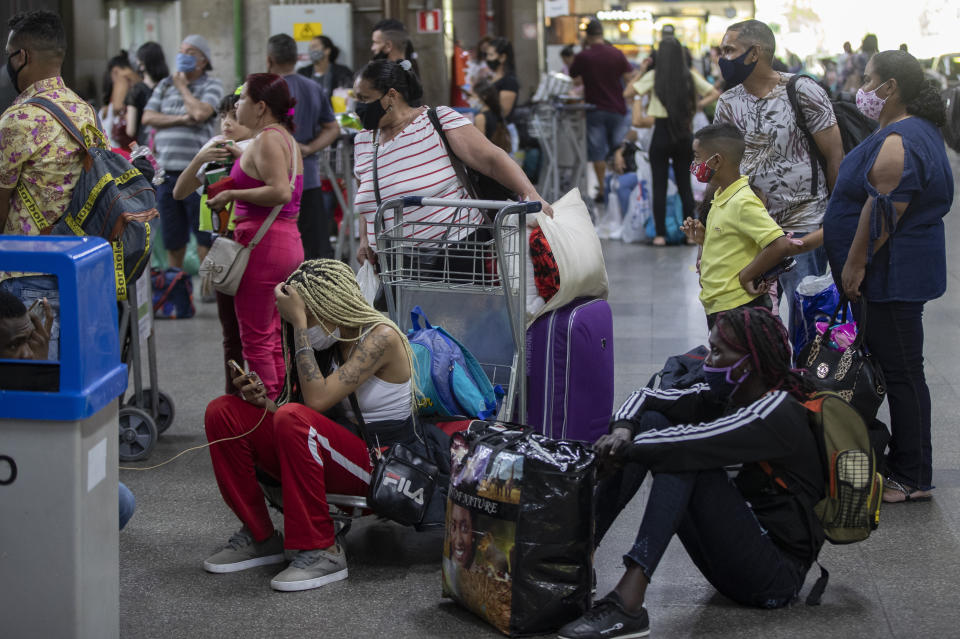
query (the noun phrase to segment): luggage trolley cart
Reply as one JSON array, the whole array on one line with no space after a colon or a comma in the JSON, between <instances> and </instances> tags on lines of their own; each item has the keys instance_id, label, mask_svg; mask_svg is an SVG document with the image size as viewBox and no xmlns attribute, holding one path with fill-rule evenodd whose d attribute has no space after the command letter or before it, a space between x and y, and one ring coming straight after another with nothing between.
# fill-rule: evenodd
<instances>
[{"instance_id":1,"label":"luggage trolley cart","mask_svg":"<svg viewBox=\"0 0 960 639\"><path fill-rule=\"evenodd\" d=\"M509 421L514 413L522 418L526 413L525 294L526 270L526 215L542 210L539 202L440 199L409 196L381 203L375 221L378 261L390 317L405 331L411 328L410 310L415 306L422 306L435 324L442 325L474 354L493 384L505 387L505 396L498 418ZM404 218L404 209L412 207L448 207L457 209L450 223L428 224ZM496 212L492 218L485 214L480 224L466 222L469 208Z\"/></svg>"},{"instance_id":2,"label":"luggage trolley cart","mask_svg":"<svg viewBox=\"0 0 960 639\"><path fill-rule=\"evenodd\" d=\"M377 212L375 223L378 261L390 318L405 332L411 328L410 310L418 305L427 310L431 319L442 325L474 354L493 384L505 387L505 396L497 418L510 421L515 411L520 417L526 415L525 295L526 261L526 215L541 211L541 202L526 202L442 199L409 196L383 202ZM353 520L369 512L365 496L326 494L339 537L347 533ZM436 224L404 220L404 207L455 207L454 222ZM469 208L497 212L492 220L486 216L481 224L464 223ZM431 232L427 238L418 237L429 225ZM440 237L435 237L437 229L441 229ZM277 500L268 498L275 507Z\"/></svg>"},{"instance_id":3,"label":"luggage trolley cart","mask_svg":"<svg viewBox=\"0 0 960 639\"><path fill-rule=\"evenodd\" d=\"M541 202L524 202L442 199L408 196L383 202L377 212L375 223L378 262L390 318L405 332L411 328L410 310L417 305L424 307L437 324L441 324L473 353L492 382L507 387L498 418L509 421L515 412L520 416L526 415L525 295L526 261L526 215L541 211ZM339 538L348 533L353 520L370 512L365 497L327 493L327 499ZM403 219L404 207L455 207L454 222L431 224ZM492 220L486 216L481 224L462 223L468 208L498 211ZM275 494L264 488L268 501L282 511ZM432 232L427 238L415 237L429 226ZM440 237L434 237L437 229L441 229Z\"/></svg>"},{"instance_id":4,"label":"luggage trolley cart","mask_svg":"<svg viewBox=\"0 0 960 639\"><path fill-rule=\"evenodd\" d=\"M170 396L158 388L158 376L150 278L148 270L138 280L135 286L128 286L128 299L119 303L119 326L123 360L131 370L133 379L133 393L128 397L120 396L119 425L119 459L124 462L141 461L148 458L160 434L167 430L173 422L175 414L174 404ZM143 386L141 339L146 341L149 386Z\"/></svg>"}]
</instances>

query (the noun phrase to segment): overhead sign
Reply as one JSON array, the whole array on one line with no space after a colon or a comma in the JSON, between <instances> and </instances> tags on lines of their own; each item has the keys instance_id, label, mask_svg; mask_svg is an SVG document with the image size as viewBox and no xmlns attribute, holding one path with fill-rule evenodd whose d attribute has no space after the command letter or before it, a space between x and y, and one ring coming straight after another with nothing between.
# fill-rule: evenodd
<instances>
[{"instance_id":1,"label":"overhead sign","mask_svg":"<svg viewBox=\"0 0 960 639\"><path fill-rule=\"evenodd\" d=\"M274 34L286 33L294 37L297 45L298 59L302 61L309 61L309 45L312 38L320 35L331 37L340 52L337 62L351 68L355 67L353 57L355 48L352 38L353 32L353 4L345 0L341 2L325 2L321 4L299 4L304 1L319 2L319 0L298 0L298 4L274 4L269 2L269 24L265 26L265 33Z\"/></svg>"},{"instance_id":2,"label":"overhead sign","mask_svg":"<svg viewBox=\"0 0 960 639\"><path fill-rule=\"evenodd\" d=\"M432 10L421 10L417 12L418 28L419 33L441 33L441 12L438 8Z\"/></svg>"},{"instance_id":3,"label":"overhead sign","mask_svg":"<svg viewBox=\"0 0 960 639\"><path fill-rule=\"evenodd\" d=\"M307 42L318 36L323 35L322 23L318 22L311 22L307 23L294 23L293 34L294 40L300 42Z\"/></svg>"}]
</instances>

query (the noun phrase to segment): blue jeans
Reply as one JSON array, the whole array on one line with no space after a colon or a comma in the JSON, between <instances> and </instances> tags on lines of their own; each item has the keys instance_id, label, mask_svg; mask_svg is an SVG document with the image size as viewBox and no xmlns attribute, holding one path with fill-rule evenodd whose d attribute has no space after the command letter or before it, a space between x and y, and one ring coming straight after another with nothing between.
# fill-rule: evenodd
<instances>
[{"instance_id":1,"label":"blue jeans","mask_svg":"<svg viewBox=\"0 0 960 639\"><path fill-rule=\"evenodd\" d=\"M623 141L629 128L629 122L624 115L618 113L598 110L586 112L587 151L588 161L593 162L603 162L612 151Z\"/></svg>"},{"instance_id":2,"label":"blue jeans","mask_svg":"<svg viewBox=\"0 0 960 639\"><path fill-rule=\"evenodd\" d=\"M677 535L698 569L719 592L740 604L768 608L783 607L799 594L808 568L802 561L781 551L758 521L737 487L729 480L725 471L717 470L654 474L650 495L634 544L624 558L626 566L638 565L650 580L673 536ZM630 462L612 475L601 480L597 489L597 543L639 488L648 470L637 462ZM660 413L648 411L641 416L641 429L673 427L673 423Z\"/></svg>"},{"instance_id":3,"label":"blue jeans","mask_svg":"<svg viewBox=\"0 0 960 639\"><path fill-rule=\"evenodd\" d=\"M793 303L794 294L801 280L808 275L818 276L824 274L827 268L827 258L825 250L823 246L813 250L795 256L797 264L792 270L781 274L778 280L778 295L780 301L786 300L786 308L781 308L781 313L785 311L789 313ZM809 234L807 233L794 233L794 239L799 239Z\"/></svg>"},{"instance_id":4,"label":"blue jeans","mask_svg":"<svg viewBox=\"0 0 960 639\"><path fill-rule=\"evenodd\" d=\"M626 216L630 205L630 196L633 190L637 186L638 180L638 176L636 172L629 172L616 176L619 184L617 193L618 201L622 216ZM606 198L609 198L611 192L610 185L614 176L613 174L607 174L606 185L605 192Z\"/></svg>"},{"instance_id":5,"label":"blue jeans","mask_svg":"<svg viewBox=\"0 0 960 639\"><path fill-rule=\"evenodd\" d=\"M898 302L878 303L868 302L866 344L884 374L891 420L891 436L886 463L886 474L897 481L919 490L932 490L931 398L925 378L923 359L923 302Z\"/></svg>"},{"instance_id":6,"label":"blue jeans","mask_svg":"<svg viewBox=\"0 0 960 639\"><path fill-rule=\"evenodd\" d=\"M119 496L119 529L122 530L133 515L135 510L135 498L131 491L120 481L118 490Z\"/></svg>"},{"instance_id":7,"label":"blue jeans","mask_svg":"<svg viewBox=\"0 0 960 639\"><path fill-rule=\"evenodd\" d=\"M211 247L213 241L212 234L206 231L199 231L200 197L196 192L192 193L182 200L174 200L172 192L173 188L182 171L167 171L165 181L156 188L156 200L161 222L161 229L164 248L168 251L175 251L186 247L189 241L189 236L192 231L199 246Z\"/></svg>"},{"instance_id":8,"label":"blue jeans","mask_svg":"<svg viewBox=\"0 0 960 639\"><path fill-rule=\"evenodd\" d=\"M29 275L31 276L15 277L0 282L0 290L4 290L18 298L29 308L35 300L46 297L51 306L54 316L47 359L55 361L59 359L60 315L60 298L57 278L53 275Z\"/></svg>"}]
</instances>

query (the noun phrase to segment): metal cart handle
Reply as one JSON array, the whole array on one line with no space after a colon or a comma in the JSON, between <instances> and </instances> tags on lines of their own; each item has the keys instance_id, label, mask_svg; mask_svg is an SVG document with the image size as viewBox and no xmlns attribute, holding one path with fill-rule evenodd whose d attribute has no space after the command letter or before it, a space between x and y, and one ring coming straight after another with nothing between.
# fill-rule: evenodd
<instances>
[{"instance_id":1,"label":"metal cart handle","mask_svg":"<svg viewBox=\"0 0 960 639\"><path fill-rule=\"evenodd\" d=\"M508 214L529 213L535 213L542 211L542 202L526 201L514 202L509 200L505 201L459 199L431 198L420 196L403 196L402 201L404 207L415 206L424 206L447 207L508 210ZM385 203L385 208L394 208L393 201Z\"/></svg>"},{"instance_id":2,"label":"metal cart handle","mask_svg":"<svg viewBox=\"0 0 960 639\"><path fill-rule=\"evenodd\" d=\"M525 219L526 214L541 212L542 208L542 203L538 201L522 201L518 202L506 201L435 198L411 195L383 201L377 210L374 222L374 232L378 238L385 229L385 223L384 218L386 211L395 210L394 224L401 224L403 220L403 209L408 207L419 206L462 208L472 208L490 210L498 210L497 219L510 215L519 215Z\"/></svg>"}]
</instances>

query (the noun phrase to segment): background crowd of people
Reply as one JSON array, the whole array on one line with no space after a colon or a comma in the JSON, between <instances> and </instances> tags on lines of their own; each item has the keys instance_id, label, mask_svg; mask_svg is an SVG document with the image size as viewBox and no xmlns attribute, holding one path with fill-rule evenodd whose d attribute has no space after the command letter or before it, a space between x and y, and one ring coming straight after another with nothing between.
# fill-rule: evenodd
<instances>
[{"instance_id":1,"label":"background crowd of people","mask_svg":"<svg viewBox=\"0 0 960 639\"><path fill-rule=\"evenodd\" d=\"M884 502L920 501L933 494L931 402L923 367L923 307L946 289L946 255L943 218L953 203L954 180L939 129L945 122L944 100L917 60L905 50L880 51L875 36L867 36L856 54L849 45L819 81L797 77L778 59L774 31L756 19L734 24L706 57L696 58L665 28L654 54L636 66L605 40L599 20L587 23L580 51L564 50L564 64L586 104L587 159L595 169L597 204L610 203L609 174L636 174L638 153L650 163L654 247L668 244L668 183L677 187L686 241L700 246L697 262L710 349L705 371L718 376L680 398L639 389L612 418L611 434L596 443L600 455L629 447L636 478L657 473L649 507L620 584L596 609L561 633L567 637L591 637L596 625L619 620L639 633L648 621L642 606L647 585L671 537L677 533L716 588L740 603L779 608L796 596L823 540L798 531L797 509L761 534L750 504L768 496L753 485L725 483L720 466L777 454L811 494L790 504L802 510L823 490L801 404L813 385L791 368L791 346L777 309L788 311L802 278L831 272L838 288L871 323L865 340L885 378L892 432L885 468ZM410 345L398 327L361 296L350 267L332 259L333 214L316 157L342 134L330 99L346 88L363 129L354 138L359 264L377 262L374 220L381 202L405 195L465 199L470 191L458 178L457 161L553 213L514 156L520 147L519 108L524 101L512 45L502 37L482 41L467 73L473 121L450 107L424 105L415 53L404 24L388 19L372 29L371 60L355 73L337 62L339 49L326 35L310 42L310 64L298 68L297 43L286 33L269 38L263 73L252 73L234 90L212 75L210 44L197 33L183 38L171 73L159 44L149 43L108 60L99 117L111 145L122 151L149 144L166 175L156 194L167 264L182 269L191 234L202 261L216 234L247 244L259 238L235 296L216 295L223 334L226 394L207 408L207 438L241 437L253 421L263 425L254 437L211 450L217 485L243 527L203 566L212 573L285 562L284 550L298 552L293 562L270 582L276 590L309 590L347 577L346 561L329 515L326 492L364 495L374 465L352 423L393 434L380 443L413 442L414 383ZM81 146L28 99L43 96L73 113L79 125L97 128L97 112L65 86L59 72L67 47L57 15L32 11L11 22L7 70L21 95L0 121L0 215L4 234L39 235L65 212L81 161ZM482 212L471 208L419 206L405 210L412 238L462 243L478 239L448 225L480 224ZM858 112L876 123L877 132L845 150L835 99L852 92ZM273 528L256 478L258 469L282 481L287 537ZM42 276L3 273L0 288L6 296L55 298ZM601 511L601 536L640 485L618 476ZM57 350L52 303L39 345L19 345L26 357ZM662 434L689 417L703 433L673 437ZM739 518L719 539L711 521L732 513ZM768 278L766 274L789 257L794 265ZM18 322L24 316L20 306L4 298ZM719 441L725 455L702 450ZM231 361L246 362L247 371L231 369ZM731 559L731 549L757 551ZM704 188L698 211L694 188Z\"/></svg>"}]
</instances>

